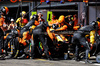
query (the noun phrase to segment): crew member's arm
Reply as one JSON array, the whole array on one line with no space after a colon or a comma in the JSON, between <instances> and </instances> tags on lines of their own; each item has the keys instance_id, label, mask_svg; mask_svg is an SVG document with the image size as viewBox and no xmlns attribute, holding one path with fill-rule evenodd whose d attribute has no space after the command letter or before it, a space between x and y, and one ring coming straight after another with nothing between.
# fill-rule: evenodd
<instances>
[{"instance_id":1,"label":"crew member's arm","mask_svg":"<svg viewBox=\"0 0 100 66\"><path fill-rule=\"evenodd\" d=\"M19 24L18 24L21 20L21 18L18 18L16 21L16 25L19 26Z\"/></svg>"},{"instance_id":2,"label":"crew member's arm","mask_svg":"<svg viewBox=\"0 0 100 66\"><path fill-rule=\"evenodd\" d=\"M51 28L53 24L59 25L57 24L60 24L56 21L50 21L49 23L48 21L48 26L51 26Z\"/></svg>"},{"instance_id":3,"label":"crew member's arm","mask_svg":"<svg viewBox=\"0 0 100 66\"><path fill-rule=\"evenodd\" d=\"M21 22L21 18L18 18L16 21L17 24L20 20Z\"/></svg>"},{"instance_id":4,"label":"crew member's arm","mask_svg":"<svg viewBox=\"0 0 100 66\"><path fill-rule=\"evenodd\" d=\"M75 30L77 30L81 27L79 26L74 26L73 29Z\"/></svg>"},{"instance_id":5,"label":"crew member's arm","mask_svg":"<svg viewBox=\"0 0 100 66\"><path fill-rule=\"evenodd\" d=\"M10 30L11 23L8 27L8 30Z\"/></svg>"},{"instance_id":6,"label":"crew member's arm","mask_svg":"<svg viewBox=\"0 0 100 66\"><path fill-rule=\"evenodd\" d=\"M67 29L67 25L64 25L58 29L54 30L56 31L60 31L65 30Z\"/></svg>"}]
</instances>

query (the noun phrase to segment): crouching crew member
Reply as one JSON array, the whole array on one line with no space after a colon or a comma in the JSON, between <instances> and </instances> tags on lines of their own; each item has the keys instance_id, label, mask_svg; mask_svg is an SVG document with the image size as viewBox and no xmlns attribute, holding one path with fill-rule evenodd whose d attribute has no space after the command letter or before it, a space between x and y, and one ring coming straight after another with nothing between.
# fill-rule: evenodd
<instances>
[{"instance_id":1,"label":"crouching crew member","mask_svg":"<svg viewBox=\"0 0 100 66\"><path fill-rule=\"evenodd\" d=\"M91 63L89 60L88 55L91 49L90 50L90 46L94 46L91 44L94 44L95 39L94 35L95 37L95 33L97 25L98 25L96 21L95 23L94 21L90 24L92 25L88 25L81 28L73 34L72 42L75 46L76 44L76 50L75 48L76 52L75 54L76 56L75 60L78 61L79 59L79 49L80 45L84 45L83 46L85 50L85 56L86 58L85 63ZM86 35L90 35L90 45L88 42L86 38Z\"/></svg>"}]
</instances>

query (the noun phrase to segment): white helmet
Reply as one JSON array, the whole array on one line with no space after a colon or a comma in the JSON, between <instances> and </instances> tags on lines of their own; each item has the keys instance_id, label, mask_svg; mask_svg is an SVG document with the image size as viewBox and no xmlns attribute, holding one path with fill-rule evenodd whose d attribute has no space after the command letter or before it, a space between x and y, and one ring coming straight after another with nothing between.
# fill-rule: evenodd
<instances>
[{"instance_id":1,"label":"white helmet","mask_svg":"<svg viewBox=\"0 0 100 66\"><path fill-rule=\"evenodd\" d=\"M11 21L14 21L14 19L11 19Z\"/></svg>"}]
</instances>

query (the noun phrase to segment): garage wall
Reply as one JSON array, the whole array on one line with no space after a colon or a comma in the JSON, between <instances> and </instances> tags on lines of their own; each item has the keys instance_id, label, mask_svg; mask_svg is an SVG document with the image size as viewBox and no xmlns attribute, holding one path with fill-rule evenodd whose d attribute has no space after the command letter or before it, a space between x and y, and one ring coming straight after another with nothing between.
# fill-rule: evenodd
<instances>
[{"instance_id":1,"label":"garage wall","mask_svg":"<svg viewBox=\"0 0 100 66\"><path fill-rule=\"evenodd\" d=\"M89 23L92 21L96 21L96 6L89 6ZM97 6L97 18L99 16L100 18L100 6Z\"/></svg>"},{"instance_id":2,"label":"garage wall","mask_svg":"<svg viewBox=\"0 0 100 66\"><path fill-rule=\"evenodd\" d=\"M18 2L14 3L10 2L0 2L0 7L5 6L9 7L7 8L12 8L10 7L15 8L13 7L18 7L20 3ZM21 6L29 6L29 2L23 2L23 5ZM12 7L12 5L13 5L13 6Z\"/></svg>"}]
</instances>

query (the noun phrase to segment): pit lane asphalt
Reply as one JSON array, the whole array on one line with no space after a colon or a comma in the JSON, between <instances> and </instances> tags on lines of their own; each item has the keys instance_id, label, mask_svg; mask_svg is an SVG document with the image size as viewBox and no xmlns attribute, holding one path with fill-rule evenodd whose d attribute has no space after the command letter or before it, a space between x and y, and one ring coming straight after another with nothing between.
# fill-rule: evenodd
<instances>
[{"instance_id":1,"label":"pit lane asphalt","mask_svg":"<svg viewBox=\"0 0 100 66\"><path fill-rule=\"evenodd\" d=\"M83 61L77 62L74 60L61 60L51 61L44 59L20 59L22 60L18 59L8 59L4 60L0 60L0 66L100 66L100 64L96 63L90 64L85 64L85 62ZM95 60L93 60L91 61L95 62Z\"/></svg>"}]
</instances>

